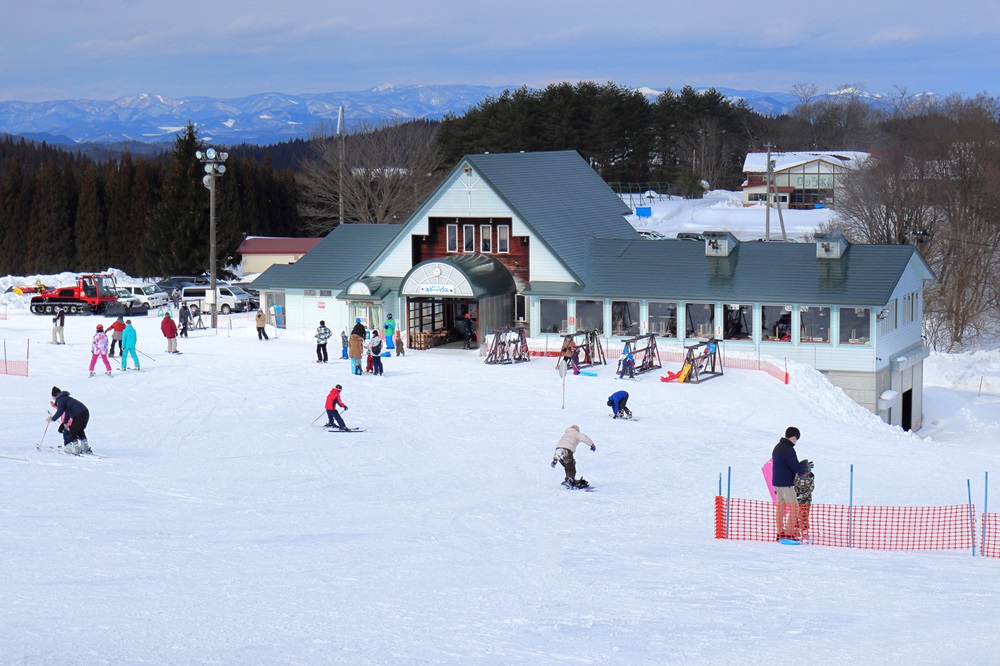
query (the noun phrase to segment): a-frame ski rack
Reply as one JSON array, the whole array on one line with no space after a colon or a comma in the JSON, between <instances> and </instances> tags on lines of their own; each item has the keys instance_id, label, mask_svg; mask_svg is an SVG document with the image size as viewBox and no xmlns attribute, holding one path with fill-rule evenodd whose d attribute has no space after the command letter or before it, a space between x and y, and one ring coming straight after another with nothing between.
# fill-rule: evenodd
<instances>
[{"instance_id":1,"label":"a-frame ski rack","mask_svg":"<svg viewBox=\"0 0 1000 666\"><path fill-rule=\"evenodd\" d=\"M495 330L489 353L485 361L488 364L507 364L528 361L530 360L530 352L525 337L524 328L503 328Z\"/></svg>"},{"instance_id":2,"label":"a-frame ski rack","mask_svg":"<svg viewBox=\"0 0 1000 666\"><path fill-rule=\"evenodd\" d=\"M581 331L563 336L565 338L572 338L576 348L577 367L585 367L595 365L602 365L606 364L605 354L600 342L599 332L596 329L591 331Z\"/></svg>"},{"instance_id":3,"label":"a-frame ski rack","mask_svg":"<svg viewBox=\"0 0 1000 666\"><path fill-rule=\"evenodd\" d=\"M718 341L713 337L707 341L685 346L686 352L685 365L690 367L686 377L682 381L696 384L702 381L723 375L723 362Z\"/></svg>"},{"instance_id":4,"label":"a-frame ski rack","mask_svg":"<svg viewBox=\"0 0 1000 666\"><path fill-rule=\"evenodd\" d=\"M634 374L638 374L662 367L658 354L655 334L646 334L624 340L624 344L622 357L630 350L635 360Z\"/></svg>"}]
</instances>

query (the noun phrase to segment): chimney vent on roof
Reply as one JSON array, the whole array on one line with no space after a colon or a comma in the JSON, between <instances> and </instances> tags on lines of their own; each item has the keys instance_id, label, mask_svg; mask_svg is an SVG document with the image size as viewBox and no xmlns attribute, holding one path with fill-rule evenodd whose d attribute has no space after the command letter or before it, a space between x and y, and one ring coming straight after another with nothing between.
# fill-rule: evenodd
<instances>
[{"instance_id":1,"label":"chimney vent on roof","mask_svg":"<svg viewBox=\"0 0 1000 666\"><path fill-rule=\"evenodd\" d=\"M815 234L816 249L816 257L819 259L840 259L850 244L838 229L830 233L819 233Z\"/></svg>"},{"instance_id":2,"label":"chimney vent on roof","mask_svg":"<svg viewBox=\"0 0 1000 666\"><path fill-rule=\"evenodd\" d=\"M723 231L707 231L703 232L706 256L713 257L726 257L730 255L737 245L739 241L731 232Z\"/></svg>"}]
</instances>

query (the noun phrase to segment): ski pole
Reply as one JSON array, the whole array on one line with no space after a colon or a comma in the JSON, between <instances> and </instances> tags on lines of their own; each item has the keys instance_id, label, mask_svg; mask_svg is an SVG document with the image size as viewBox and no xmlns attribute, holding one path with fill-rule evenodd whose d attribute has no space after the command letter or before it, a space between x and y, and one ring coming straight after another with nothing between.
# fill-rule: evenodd
<instances>
[{"instance_id":1,"label":"ski pole","mask_svg":"<svg viewBox=\"0 0 1000 666\"><path fill-rule=\"evenodd\" d=\"M47 419L45 429L43 433L42 439L40 441L38 445L36 445L36 449L40 449L43 442L46 434L47 434L47 430L51 422L49 419ZM47 412L47 416L51 416L51 412Z\"/></svg>"},{"instance_id":2,"label":"ski pole","mask_svg":"<svg viewBox=\"0 0 1000 666\"><path fill-rule=\"evenodd\" d=\"M140 354L154 361L158 360L156 359L155 358L150 356L139 350L135 350Z\"/></svg>"},{"instance_id":3,"label":"ski pole","mask_svg":"<svg viewBox=\"0 0 1000 666\"><path fill-rule=\"evenodd\" d=\"M311 422L311 426L313 424L322 417L326 415L326 411L324 410L318 417Z\"/></svg>"}]
</instances>

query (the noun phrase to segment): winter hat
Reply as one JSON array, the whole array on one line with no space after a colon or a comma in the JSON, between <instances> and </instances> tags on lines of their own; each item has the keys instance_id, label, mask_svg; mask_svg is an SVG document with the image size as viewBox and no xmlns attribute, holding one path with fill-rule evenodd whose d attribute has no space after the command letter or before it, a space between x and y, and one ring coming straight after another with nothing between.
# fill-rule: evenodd
<instances>
[{"instance_id":1,"label":"winter hat","mask_svg":"<svg viewBox=\"0 0 1000 666\"><path fill-rule=\"evenodd\" d=\"M323 320L320 321L320 326L325 326L325 321Z\"/></svg>"},{"instance_id":2,"label":"winter hat","mask_svg":"<svg viewBox=\"0 0 1000 666\"><path fill-rule=\"evenodd\" d=\"M58 387L54 386L53 385L51 392L51 396L56 398L61 391Z\"/></svg>"},{"instance_id":3,"label":"winter hat","mask_svg":"<svg viewBox=\"0 0 1000 666\"><path fill-rule=\"evenodd\" d=\"M103 331L103 325L101 324L97 324L96 329L98 331Z\"/></svg>"},{"instance_id":4,"label":"winter hat","mask_svg":"<svg viewBox=\"0 0 1000 666\"><path fill-rule=\"evenodd\" d=\"M361 319L360 318L356 318L356 323L361 323Z\"/></svg>"},{"instance_id":5,"label":"winter hat","mask_svg":"<svg viewBox=\"0 0 1000 666\"><path fill-rule=\"evenodd\" d=\"M575 424L573 425L571 425L570 428L579 431L579 426Z\"/></svg>"},{"instance_id":6,"label":"winter hat","mask_svg":"<svg viewBox=\"0 0 1000 666\"><path fill-rule=\"evenodd\" d=\"M610 398L607 402L607 406L613 406L613 402Z\"/></svg>"},{"instance_id":7,"label":"winter hat","mask_svg":"<svg viewBox=\"0 0 1000 666\"><path fill-rule=\"evenodd\" d=\"M390 312L387 316L387 319L392 319L393 317L391 313Z\"/></svg>"},{"instance_id":8,"label":"winter hat","mask_svg":"<svg viewBox=\"0 0 1000 666\"><path fill-rule=\"evenodd\" d=\"M122 322L123 320L123 316L118 316L117 319L118 322Z\"/></svg>"},{"instance_id":9,"label":"winter hat","mask_svg":"<svg viewBox=\"0 0 1000 666\"><path fill-rule=\"evenodd\" d=\"M791 426L787 428L784 435L786 439L796 438L796 439L800 438L800 432L798 428Z\"/></svg>"},{"instance_id":10,"label":"winter hat","mask_svg":"<svg viewBox=\"0 0 1000 666\"><path fill-rule=\"evenodd\" d=\"M342 386L339 384L338 383L335 387L336 389L341 390L342 390Z\"/></svg>"}]
</instances>

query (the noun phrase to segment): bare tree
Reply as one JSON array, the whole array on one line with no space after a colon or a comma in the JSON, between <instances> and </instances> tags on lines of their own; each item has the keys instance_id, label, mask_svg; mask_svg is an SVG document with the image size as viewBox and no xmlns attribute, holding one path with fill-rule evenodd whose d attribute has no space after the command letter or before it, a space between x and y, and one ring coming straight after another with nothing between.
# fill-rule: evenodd
<instances>
[{"instance_id":1,"label":"bare tree","mask_svg":"<svg viewBox=\"0 0 1000 666\"><path fill-rule=\"evenodd\" d=\"M328 125L320 128L312 136L313 155L305 161L297 177L300 188L300 214L306 221L306 228L321 235L341 223L403 223L427 197L441 179L441 163L435 142L438 124L421 121L365 122L356 123L350 134L336 136Z\"/></svg>"}]
</instances>

